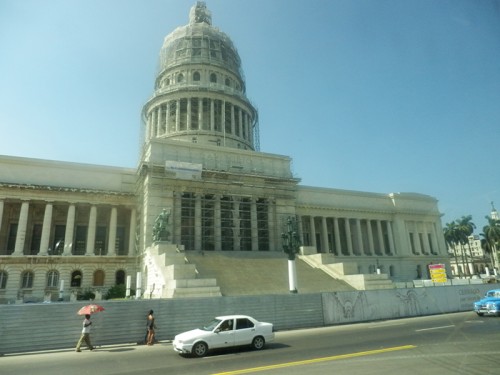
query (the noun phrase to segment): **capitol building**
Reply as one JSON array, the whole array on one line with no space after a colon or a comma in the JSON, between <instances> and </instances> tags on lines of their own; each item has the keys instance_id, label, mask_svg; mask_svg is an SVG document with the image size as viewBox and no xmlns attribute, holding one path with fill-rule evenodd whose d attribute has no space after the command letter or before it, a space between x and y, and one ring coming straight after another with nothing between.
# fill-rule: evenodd
<instances>
[{"instance_id":1,"label":"capitol building","mask_svg":"<svg viewBox=\"0 0 500 375\"><path fill-rule=\"evenodd\" d=\"M296 219L301 248L298 261L306 260L333 265L330 277L342 279L359 289L352 280L368 280L370 275L378 275L390 284L428 278L428 264L444 264L449 273L449 259L436 198L416 193L374 193L305 186L291 172L291 157L260 151L259 126L273 127L277 124L259 124L258 112L246 95L246 85L239 54L229 36L212 25L212 17L204 2L197 2L190 10L188 24L177 28L165 37L159 53L159 67L151 96L142 109L143 139L137 168L125 168L6 156L0 156L0 303L69 299L89 289L102 296L112 286L129 284L140 292L137 297L177 297L176 290L192 287L203 290L203 283L196 284L197 274L186 264L186 254L234 253L281 254L285 263L282 232L287 218ZM161 213L166 213L164 238L154 240L153 229Z\"/></svg>"}]
</instances>

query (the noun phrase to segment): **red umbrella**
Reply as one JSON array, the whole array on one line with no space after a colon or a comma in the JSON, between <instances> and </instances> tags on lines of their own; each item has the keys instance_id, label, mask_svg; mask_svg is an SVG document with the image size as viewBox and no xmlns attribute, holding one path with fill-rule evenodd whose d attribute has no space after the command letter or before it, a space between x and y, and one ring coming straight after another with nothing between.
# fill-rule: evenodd
<instances>
[{"instance_id":1,"label":"red umbrella","mask_svg":"<svg viewBox=\"0 0 500 375\"><path fill-rule=\"evenodd\" d=\"M89 315L99 312L106 310L101 306L96 304L90 304L83 307L78 311L78 315L84 315L91 314Z\"/></svg>"}]
</instances>

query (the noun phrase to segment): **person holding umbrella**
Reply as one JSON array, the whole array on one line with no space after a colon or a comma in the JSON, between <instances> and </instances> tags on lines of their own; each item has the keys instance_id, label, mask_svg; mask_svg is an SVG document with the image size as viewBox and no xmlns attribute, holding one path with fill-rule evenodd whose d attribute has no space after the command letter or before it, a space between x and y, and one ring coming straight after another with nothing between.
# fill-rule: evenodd
<instances>
[{"instance_id":1,"label":"person holding umbrella","mask_svg":"<svg viewBox=\"0 0 500 375\"><path fill-rule=\"evenodd\" d=\"M83 323L83 327L81 336L77 344L76 348L76 352L81 352L80 348L84 340L89 350L93 350L94 348L91 343L90 336L90 331L92 322L90 320L91 315L90 314L86 314Z\"/></svg>"}]
</instances>

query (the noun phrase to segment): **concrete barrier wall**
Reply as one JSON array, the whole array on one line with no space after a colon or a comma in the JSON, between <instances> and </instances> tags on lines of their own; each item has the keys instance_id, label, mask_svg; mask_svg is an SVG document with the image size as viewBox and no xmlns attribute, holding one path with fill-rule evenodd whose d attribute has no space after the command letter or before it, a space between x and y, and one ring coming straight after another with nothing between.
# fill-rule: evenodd
<instances>
[{"instance_id":1,"label":"concrete barrier wall","mask_svg":"<svg viewBox=\"0 0 500 375\"><path fill-rule=\"evenodd\" d=\"M465 311L471 311L473 302L483 296L487 290L500 288L498 284L439 287L313 294L303 294L177 299L148 300L98 301L107 310L92 316L93 323L91 337L94 345L136 343L143 340L146 330L146 316L150 308L154 310L157 323L157 340L171 340L175 334L203 325L215 316L229 314L248 314L259 320L272 322L277 330L285 330L383 319L387 319ZM68 303L0 305L0 355L41 350L74 348L80 335L83 317L77 315L77 310L88 302L82 301Z\"/></svg>"}]
</instances>

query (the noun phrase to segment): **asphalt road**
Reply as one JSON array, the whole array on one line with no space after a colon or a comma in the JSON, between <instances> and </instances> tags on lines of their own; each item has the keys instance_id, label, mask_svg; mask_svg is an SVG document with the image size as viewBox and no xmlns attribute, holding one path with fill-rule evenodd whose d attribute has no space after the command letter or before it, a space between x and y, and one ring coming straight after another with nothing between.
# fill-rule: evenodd
<instances>
[{"instance_id":1,"label":"asphalt road","mask_svg":"<svg viewBox=\"0 0 500 375\"><path fill-rule=\"evenodd\" d=\"M67 373L100 375L117 374L202 374L232 375L241 374L350 374L398 374L425 375L432 373L443 375L465 374L470 375L500 374L500 317L479 317L471 312L395 320L381 321L303 330L276 332L276 342L267 344L266 350L258 351L243 349L218 351L204 358L183 358L173 351L171 343L165 342L150 347L133 345L111 346L100 347L91 352L87 350L77 353L72 349L55 351L0 356L0 375L21 374L51 375L55 373Z\"/></svg>"}]
</instances>

